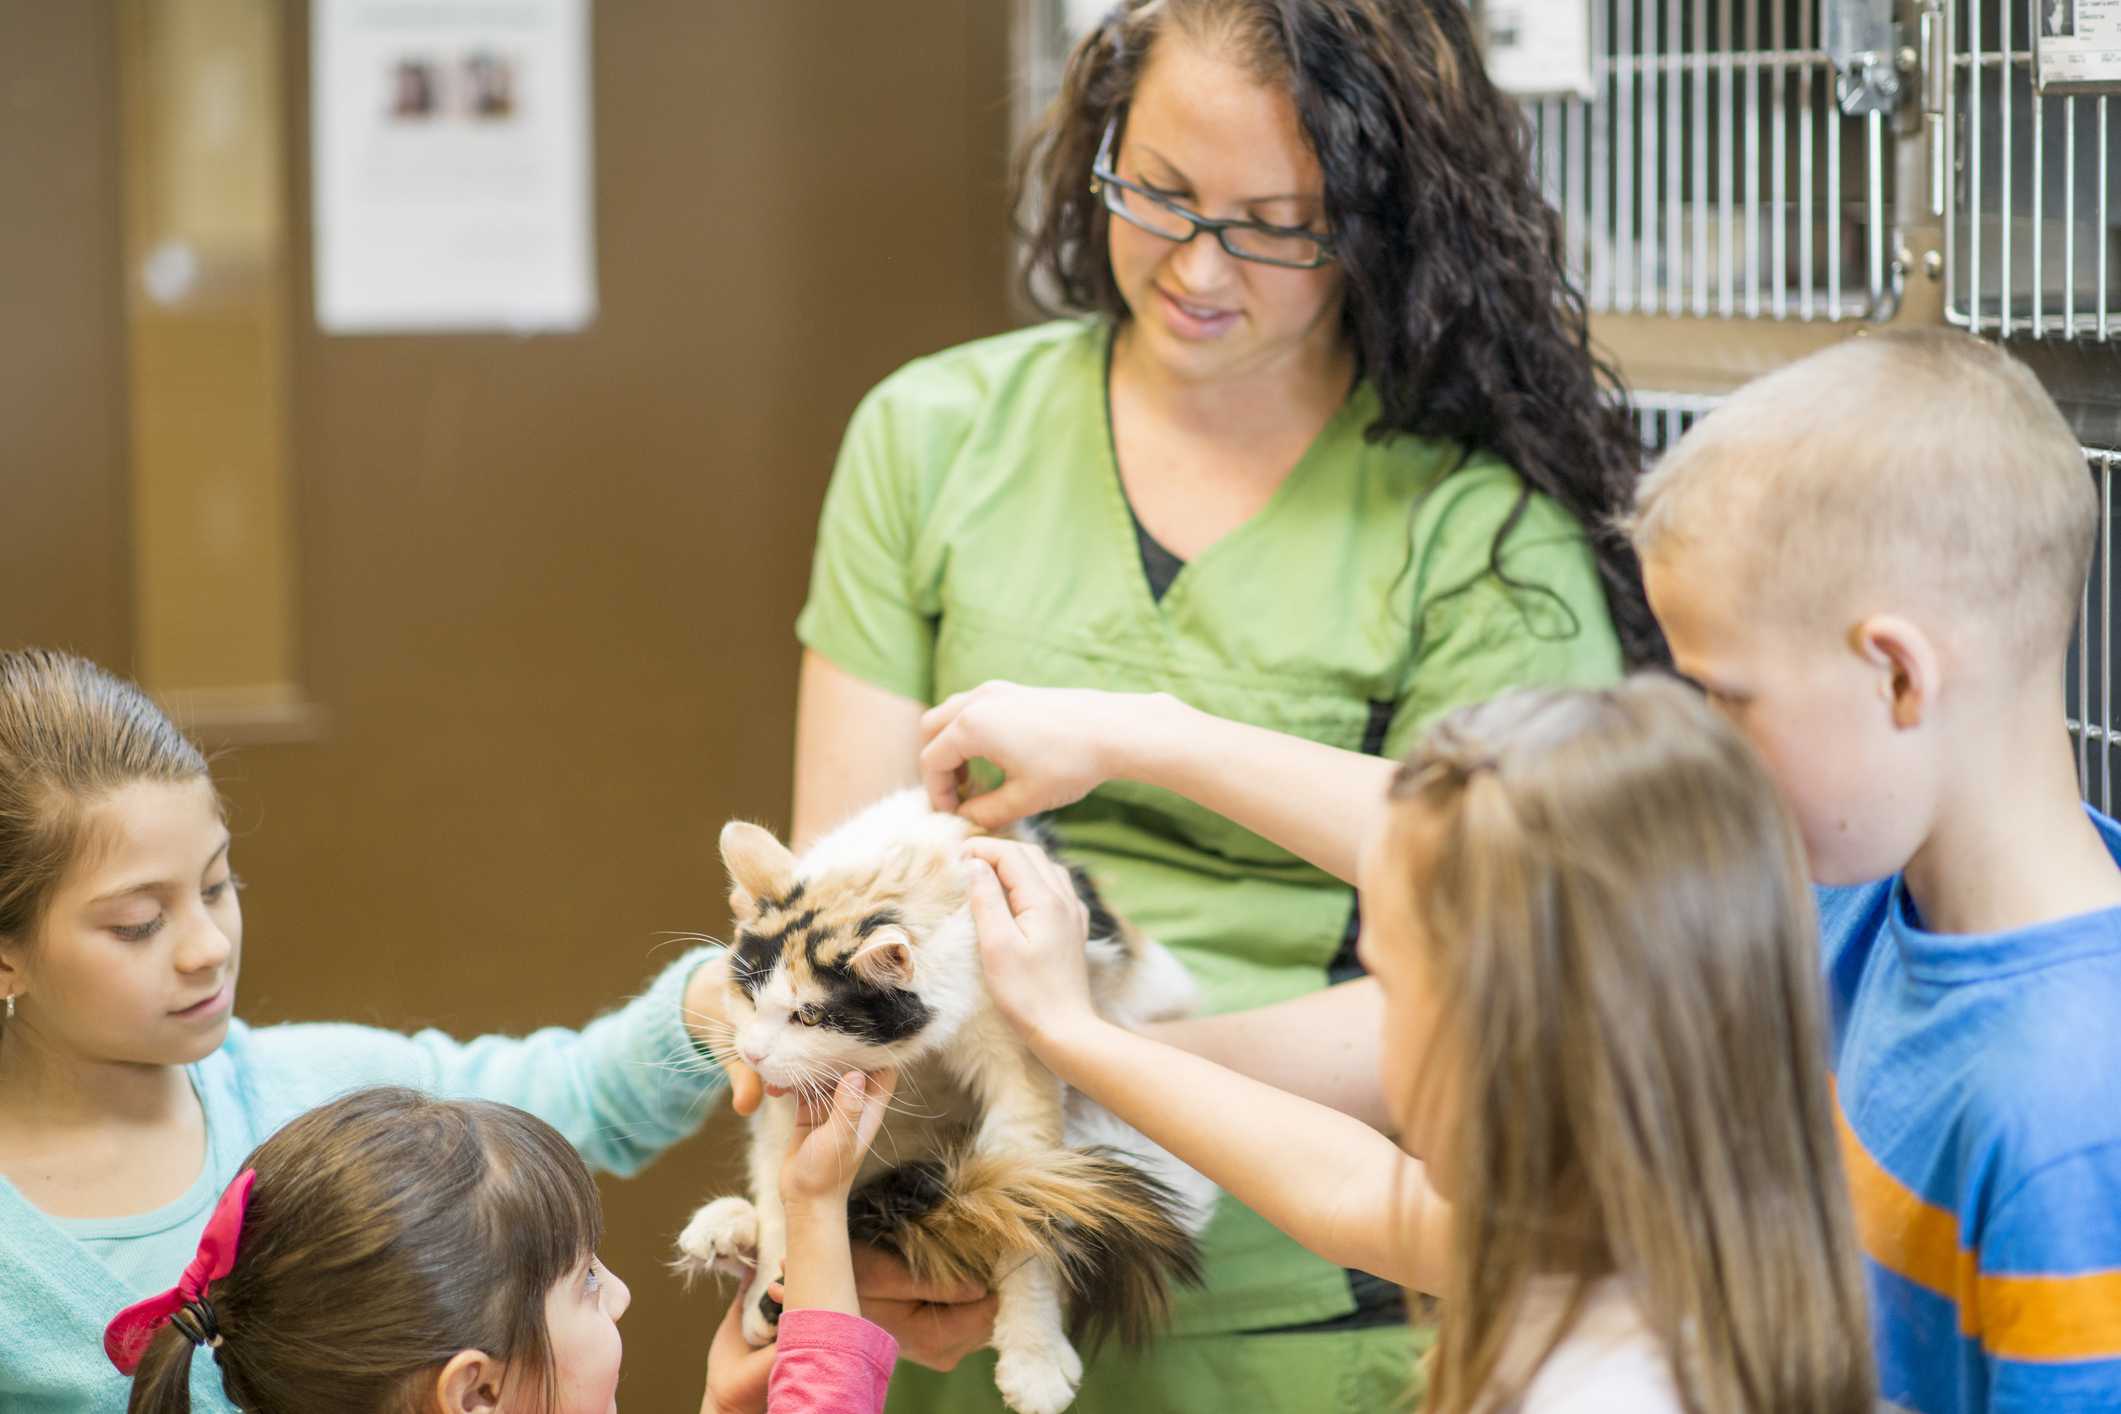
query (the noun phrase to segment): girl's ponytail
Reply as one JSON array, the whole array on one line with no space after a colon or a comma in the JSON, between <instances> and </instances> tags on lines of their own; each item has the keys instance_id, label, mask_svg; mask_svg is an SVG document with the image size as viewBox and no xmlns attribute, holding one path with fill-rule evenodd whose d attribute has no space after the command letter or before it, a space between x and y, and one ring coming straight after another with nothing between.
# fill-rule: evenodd
<instances>
[{"instance_id":1,"label":"girl's ponytail","mask_svg":"<svg viewBox=\"0 0 2121 1414\"><path fill-rule=\"evenodd\" d=\"M190 1381L193 1357L198 1347L174 1325L166 1325L156 1332L143 1354L134 1376L126 1414L191 1414Z\"/></svg>"}]
</instances>

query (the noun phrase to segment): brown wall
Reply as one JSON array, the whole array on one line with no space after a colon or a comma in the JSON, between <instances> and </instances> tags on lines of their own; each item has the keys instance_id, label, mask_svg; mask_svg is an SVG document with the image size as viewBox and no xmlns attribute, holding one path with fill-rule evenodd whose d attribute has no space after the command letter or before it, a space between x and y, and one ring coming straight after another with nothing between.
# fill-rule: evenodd
<instances>
[{"instance_id":1,"label":"brown wall","mask_svg":"<svg viewBox=\"0 0 2121 1414\"><path fill-rule=\"evenodd\" d=\"M595 181L601 313L574 337L323 338L307 317L306 6L287 34L297 292L291 404L304 676L324 722L317 740L236 748L218 768L238 832L237 867L250 882L243 1012L254 1022L323 1016L469 1032L581 1020L638 984L675 947L660 935L726 924L714 832L733 813L785 824L796 652L789 627L804 587L816 512L841 426L860 392L903 359L1005 325L1006 7L984 0L862 5L605 0L595 6ZM106 4L0 3L0 270L7 270L0 370L0 643L59 639L121 665L128 662L112 27ZM718 1299L682 1295L659 1266L691 1204L735 1180L736 1131L724 1119L634 1183L607 1184L609 1259L634 1287L625 1400L643 1409L692 1408Z\"/></svg>"},{"instance_id":2,"label":"brown wall","mask_svg":"<svg viewBox=\"0 0 2121 1414\"><path fill-rule=\"evenodd\" d=\"M129 662L131 577L127 561L124 379L117 155L118 110L114 15L106 4L54 5L32 0L0 0L0 642L34 641L72 648L121 665Z\"/></svg>"}]
</instances>

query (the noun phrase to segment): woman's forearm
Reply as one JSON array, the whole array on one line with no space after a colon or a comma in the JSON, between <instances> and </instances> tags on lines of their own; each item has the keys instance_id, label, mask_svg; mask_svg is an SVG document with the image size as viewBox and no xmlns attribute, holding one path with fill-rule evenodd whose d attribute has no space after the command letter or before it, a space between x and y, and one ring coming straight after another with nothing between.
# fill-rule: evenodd
<instances>
[{"instance_id":1,"label":"woman's forearm","mask_svg":"<svg viewBox=\"0 0 2121 1414\"><path fill-rule=\"evenodd\" d=\"M1385 1102L1379 1076L1384 1003L1380 986L1366 977L1258 1009L1159 1023L1141 1028L1143 1034L1261 1082L1345 1114L1389 1135L1398 1127Z\"/></svg>"},{"instance_id":2,"label":"woman's forearm","mask_svg":"<svg viewBox=\"0 0 2121 1414\"><path fill-rule=\"evenodd\" d=\"M1440 1233L1421 1166L1367 1124L1170 1046L1093 1018L1060 1033L1032 1037L1034 1048L1055 1073L1231 1193L1306 1247L1329 1260L1432 1291L1442 1279Z\"/></svg>"},{"instance_id":3,"label":"woman's forearm","mask_svg":"<svg viewBox=\"0 0 2121 1414\"><path fill-rule=\"evenodd\" d=\"M918 783L919 724L923 705L857 678L813 650L803 652L798 691L791 847L800 850L851 814L896 789Z\"/></svg>"},{"instance_id":4,"label":"woman's forearm","mask_svg":"<svg viewBox=\"0 0 2121 1414\"><path fill-rule=\"evenodd\" d=\"M1114 745L1113 771L1124 778L1170 790L1257 833L1341 879L1354 883L1362 843L1383 818L1394 762L1208 714L1161 693L1152 697L1140 729Z\"/></svg>"}]
</instances>

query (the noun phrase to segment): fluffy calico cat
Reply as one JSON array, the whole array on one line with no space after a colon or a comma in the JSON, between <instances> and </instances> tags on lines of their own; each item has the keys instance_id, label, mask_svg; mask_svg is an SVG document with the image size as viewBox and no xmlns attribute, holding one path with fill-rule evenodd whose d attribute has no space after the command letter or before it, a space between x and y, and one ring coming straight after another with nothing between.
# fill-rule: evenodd
<instances>
[{"instance_id":1,"label":"fluffy calico cat","mask_svg":"<svg viewBox=\"0 0 2121 1414\"><path fill-rule=\"evenodd\" d=\"M994 1009L985 990L957 847L974 829L956 816L932 812L919 789L895 793L858 814L798 857L760 826L731 822L720 836L736 925L726 1046L776 1087L826 1094L846 1070L899 1069L900 1089L849 1201L853 1236L899 1254L921 1278L973 1278L997 1291L997 1387L1018 1414L1055 1414L1072 1400L1083 1366L1070 1337L1144 1339L1164 1315L1169 1280L1198 1281L1195 1239L1213 1209L1214 1191L1199 1175L1081 1096L1064 1090ZM699 1209L679 1239L681 1269L745 1273L743 1331L755 1345L770 1340L779 1309L764 1293L786 1255L777 1173L792 1136L794 1096L768 1097L751 1123L750 1198L722 1197ZM1091 913L1090 978L1099 1011L1127 1025L1190 1011L1195 989L1175 957L1112 918L1073 869ZM1015 837L1044 845L1031 830L1018 826Z\"/></svg>"}]
</instances>

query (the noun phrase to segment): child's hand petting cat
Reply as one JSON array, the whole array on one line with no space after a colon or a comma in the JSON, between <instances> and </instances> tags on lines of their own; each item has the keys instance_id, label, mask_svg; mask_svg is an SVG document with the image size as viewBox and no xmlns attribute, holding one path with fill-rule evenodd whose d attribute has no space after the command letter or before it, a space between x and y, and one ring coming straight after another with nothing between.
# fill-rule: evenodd
<instances>
[{"instance_id":1,"label":"child's hand petting cat","mask_svg":"<svg viewBox=\"0 0 2121 1414\"><path fill-rule=\"evenodd\" d=\"M1092 1008L1085 951L1088 914L1064 868L1043 851L1023 844L991 838L976 838L965 842L972 911L990 995L1006 1019L1037 1048L1045 1041L1097 1018Z\"/></svg>"},{"instance_id":2,"label":"child's hand petting cat","mask_svg":"<svg viewBox=\"0 0 2121 1414\"><path fill-rule=\"evenodd\" d=\"M922 715L920 766L933 808L957 813L988 831L1029 815L1068 806L1119 773L1123 755L1140 733L1151 704L1165 699L1084 689L1035 688L996 680L952 696ZM963 798L964 767L974 758L986 758L1004 773L1003 783L984 794Z\"/></svg>"},{"instance_id":3,"label":"child's hand petting cat","mask_svg":"<svg viewBox=\"0 0 2121 1414\"><path fill-rule=\"evenodd\" d=\"M881 1124L897 1081L896 1072L886 1070L871 1076L852 1070L841 1077L832 1095L824 1103L814 1103L807 1097L801 1098L793 1143L781 1167L779 1182L784 1201L791 1207L822 1202L843 1204L862 1161Z\"/></svg>"}]
</instances>

